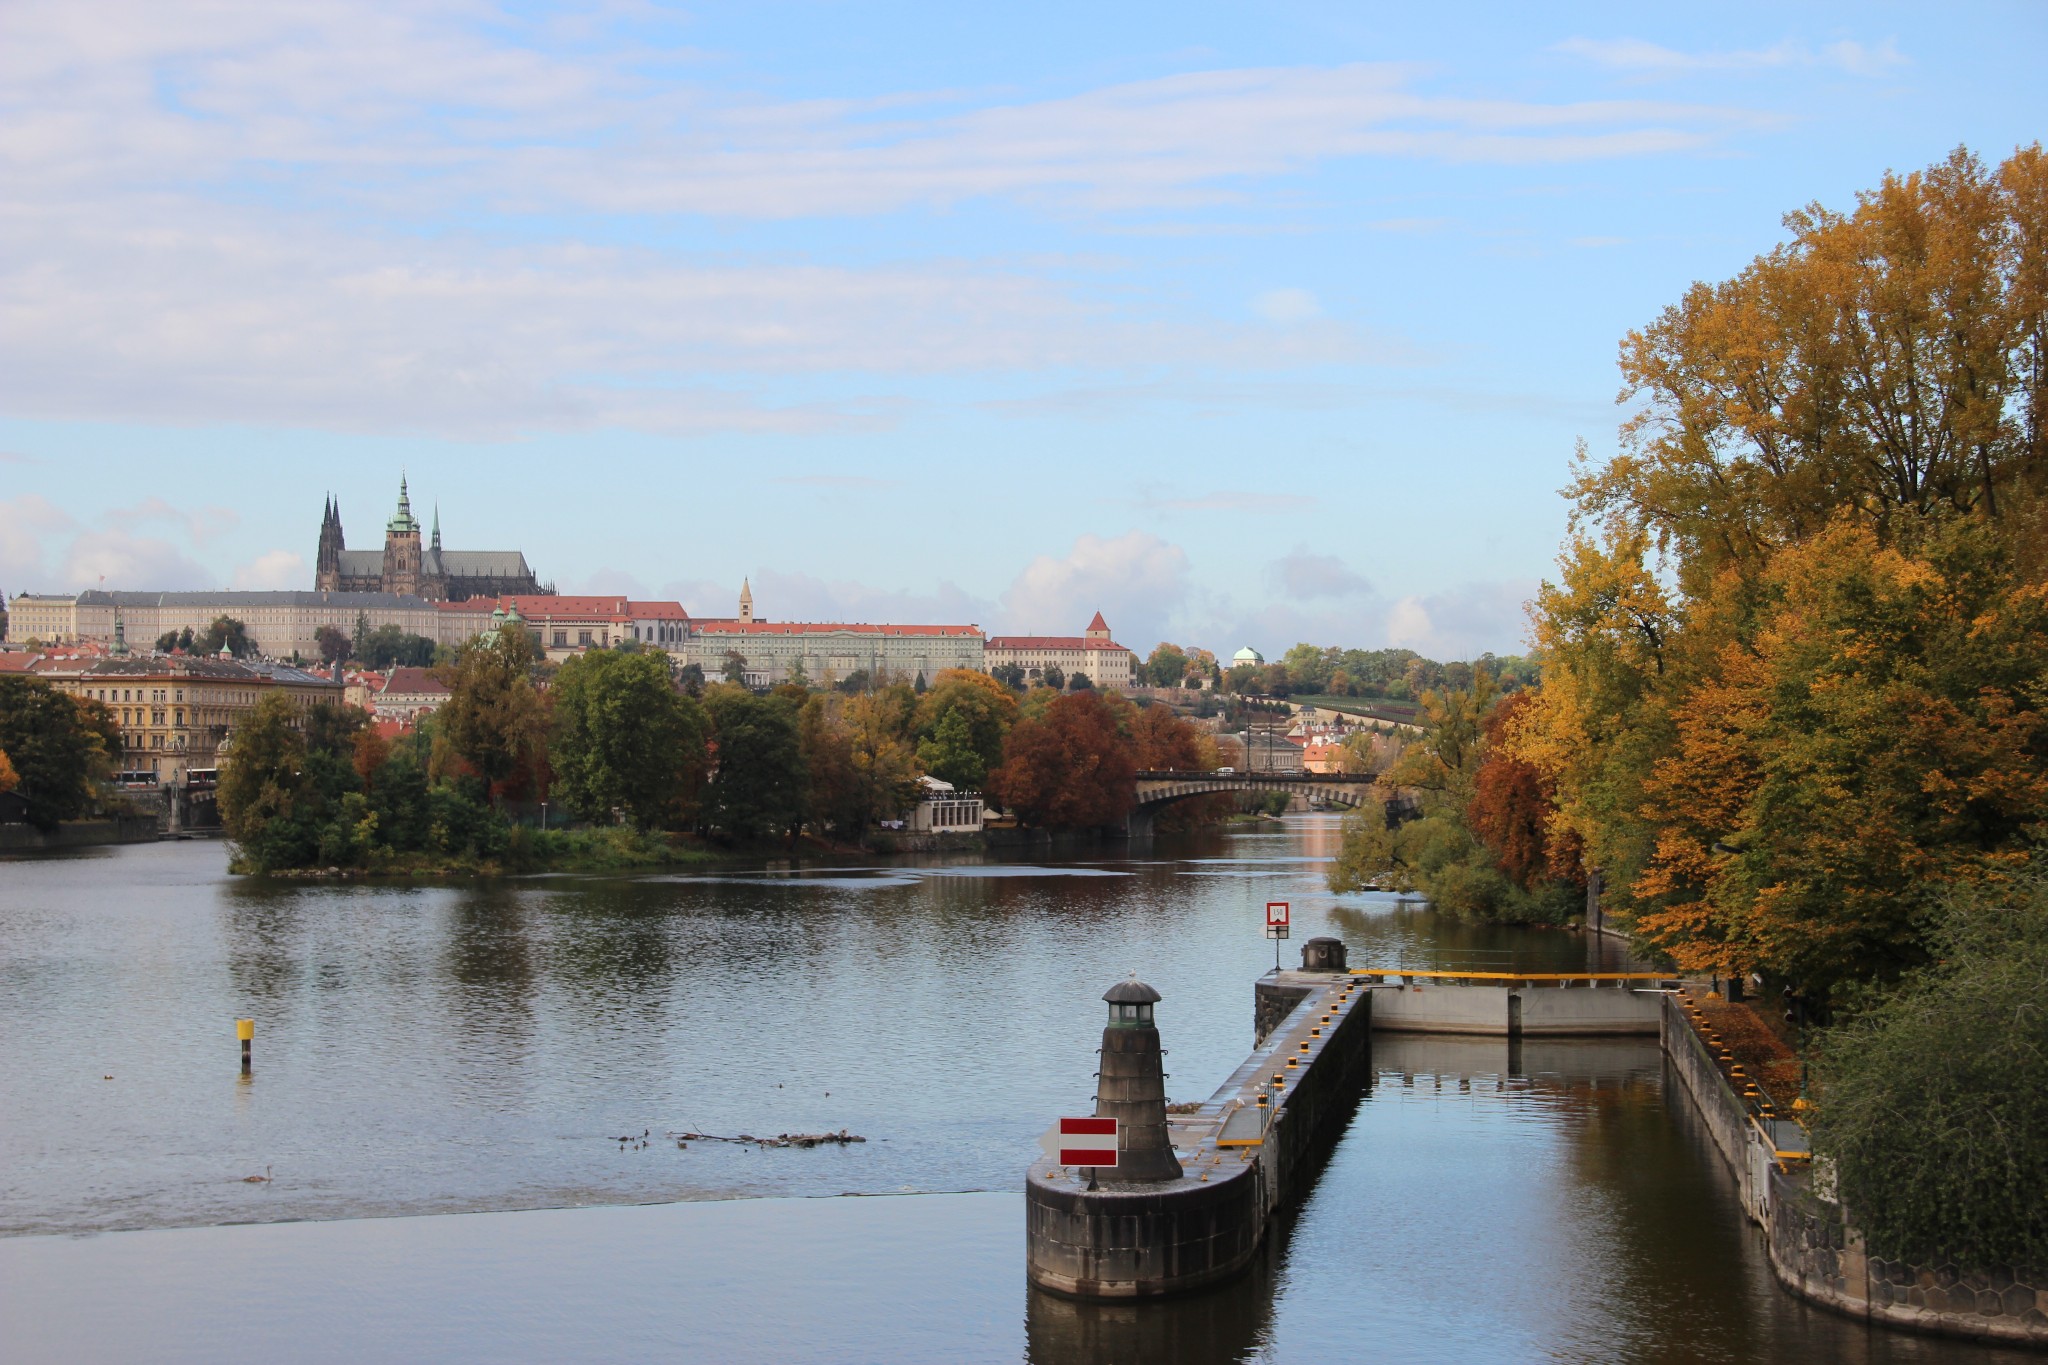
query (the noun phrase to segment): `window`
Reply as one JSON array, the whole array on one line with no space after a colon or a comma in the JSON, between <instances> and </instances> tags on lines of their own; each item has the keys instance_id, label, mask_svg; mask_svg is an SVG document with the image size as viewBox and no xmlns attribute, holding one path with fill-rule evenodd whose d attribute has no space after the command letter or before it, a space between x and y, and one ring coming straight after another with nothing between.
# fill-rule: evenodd
<instances>
[{"instance_id":1,"label":"window","mask_svg":"<svg viewBox=\"0 0 2048 1365\"><path fill-rule=\"evenodd\" d=\"M567 631L556 630L553 634L553 645L557 647L565 647L567 643Z\"/></svg>"},{"instance_id":2,"label":"window","mask_svg":"<svg viewBox=\"0 0 2048 1365\"><path fill-rule=\"evenodd\" d=\"M582 646L588 646L593 643L592 636L592 632L586 630L578 631L578 644Z\"/></svg>"}]
</instances>

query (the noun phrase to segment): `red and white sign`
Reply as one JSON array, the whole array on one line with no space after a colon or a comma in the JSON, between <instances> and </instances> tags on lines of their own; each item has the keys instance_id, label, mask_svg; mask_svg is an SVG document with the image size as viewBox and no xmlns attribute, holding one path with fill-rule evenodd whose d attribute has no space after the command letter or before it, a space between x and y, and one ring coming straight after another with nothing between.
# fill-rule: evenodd
<instances>
[{"instance_id":1,"label":"red and white sign","mask_svg":"<svg viewBox=\"0 0 2048 1365\"><path fill-rule=\"evenodd\" d=\"M1266 907L1266 923L1269 927L1289 925L1290 920L1290 907L1288 902L1267 902Z\"/></svg>"},{"instance_id":2,"label":"red and white sign","mask_svg":"<svg viewBox=\"0 0 2048 1365\"><path fill-rule=\"evenodd\" d=\"M1062 1117L1040 1139L1042 1149L1058 1164L1073 1167L1115 1168L1118 1164L1119 1120L1112 1117Z\"/></svg>"}]
</instances>

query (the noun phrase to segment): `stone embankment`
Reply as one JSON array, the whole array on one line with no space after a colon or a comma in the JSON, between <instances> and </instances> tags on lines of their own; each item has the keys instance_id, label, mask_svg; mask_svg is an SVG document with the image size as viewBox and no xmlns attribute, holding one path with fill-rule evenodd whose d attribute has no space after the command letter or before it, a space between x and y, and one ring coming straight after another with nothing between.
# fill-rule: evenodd
<instances>
[{"instance_id":1,"label":"stone embankment","mask_svg":"<svg viewBox=\"0 0 2048 1365\"><path fill-rule=\"evenodd\" d=\"M1828 1190L1824 1171L1814 1172L1803 1128L1778 1108L1722 1043L1707 1014L1685 992L1665 997L1660 1018L1661 1043L1672 1073L1697 1112L1712 1143L1736 1177L1743 1210L1765 1230L1772 1271L1784 1287L1803 1298L1847 1315L1893 1328L2048 1348L2048 1268L1975 1270L1951 1265L1919 1265L1873 1257Z\"/></svg>"}]
</instances>

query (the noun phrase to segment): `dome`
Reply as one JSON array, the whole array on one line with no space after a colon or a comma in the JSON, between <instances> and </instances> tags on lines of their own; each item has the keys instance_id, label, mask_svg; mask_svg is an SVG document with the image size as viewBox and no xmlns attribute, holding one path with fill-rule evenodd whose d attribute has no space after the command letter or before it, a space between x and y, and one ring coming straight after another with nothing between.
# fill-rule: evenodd
<instances>
[{"instance_id":1,"label":"dome","mask_svg":"<svg viewBox=\"0 0 2048 1365\"><path fill-rule=\"evenodd\" d=\"M1265 661L1263 655L1251 646L1247 645L1236 652L1233 656L1233 664L1244 664L1263 665Z\"/></svg>"},{"instance_id":2,"label":"dome","mask_svg":"<svg viewBox=\"0 0 2048 1365\"><path fill-rule=\"evenodd\" d=\"M1163 998L1155 989L1137 980L1134 976L1111 987L1102 998L1112 1004L1147 1004L1159 1002Z\"/></svg>"}]
</instances>

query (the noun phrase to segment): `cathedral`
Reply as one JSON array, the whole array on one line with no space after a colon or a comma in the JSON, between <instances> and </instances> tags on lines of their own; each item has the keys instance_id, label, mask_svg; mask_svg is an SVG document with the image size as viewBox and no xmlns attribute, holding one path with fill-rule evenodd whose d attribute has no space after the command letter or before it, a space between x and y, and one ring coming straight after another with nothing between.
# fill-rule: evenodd
<instances>
[{"instance_id":1,"label":"cathedral","mask_svg":"<svg viewBox=\"0 0 2048 1365\"><path fill-rule=\"evenodd\" d=\"M443 551L437 509L429 543L422 545L422 528L412 514L406 482L402 476L397 510L386 526L383 550L347 550L336 500L328 498L319 535L315 589L323 591L378 592L411 595L439 602L551 593L553 588L540 586L520 551Z\"/></svg>"}]
</instances>

